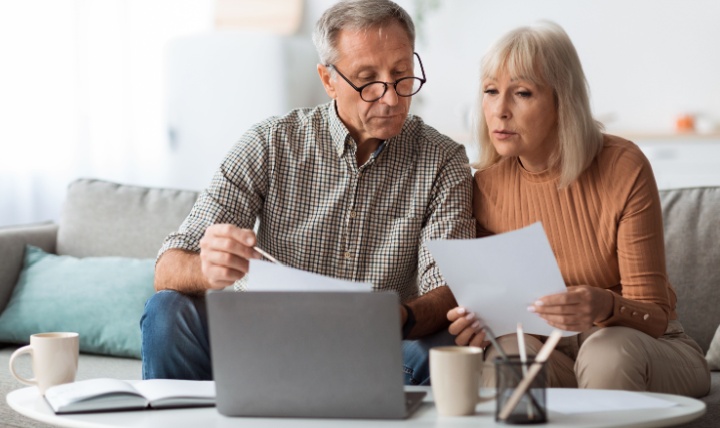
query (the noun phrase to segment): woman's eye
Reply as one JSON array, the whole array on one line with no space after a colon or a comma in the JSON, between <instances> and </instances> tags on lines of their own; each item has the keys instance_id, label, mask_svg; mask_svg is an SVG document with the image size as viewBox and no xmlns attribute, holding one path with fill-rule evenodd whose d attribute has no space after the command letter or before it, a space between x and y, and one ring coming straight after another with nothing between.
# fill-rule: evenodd
<instances>
[{"instance_id":1,"label":"woman's eye","mask_svg":"<svg viewBox=\"0 0 720 428\"><path fill-rule=\"evenodd\" d=\"M485 89L484 92L486 94L491 95L495 95L499 92L495 89Z\"/></svg>"},{"instance_id":2,"label":"woman's eye","mask_svg":"<svg viewBox=\"0 0 720 428\"><path fill-rule=\"evenodd\" d=\"M523 98L528 98L533 94L529 91L519 91L515 93L517 94L517 95Z\"/></svg>"}]
</instances>

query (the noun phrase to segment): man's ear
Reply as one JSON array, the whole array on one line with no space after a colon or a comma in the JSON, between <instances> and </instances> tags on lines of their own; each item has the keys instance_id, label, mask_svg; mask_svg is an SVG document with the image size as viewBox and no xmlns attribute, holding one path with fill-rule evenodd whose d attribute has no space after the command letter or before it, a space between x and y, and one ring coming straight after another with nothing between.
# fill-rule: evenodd
<instances>
[{"instance_id":1,"label":"man's ear","mask_svg":"<svg viewBox=\"0 0 720 428\"><path fill-rule=\"evenodd\" d=\"M335 82L332 80L330 70L324 65L318 63L317 69L321 82L326 92L330 98L335 99L336 97L336 92L334 86Z\"/></svg>"}]
</instances>

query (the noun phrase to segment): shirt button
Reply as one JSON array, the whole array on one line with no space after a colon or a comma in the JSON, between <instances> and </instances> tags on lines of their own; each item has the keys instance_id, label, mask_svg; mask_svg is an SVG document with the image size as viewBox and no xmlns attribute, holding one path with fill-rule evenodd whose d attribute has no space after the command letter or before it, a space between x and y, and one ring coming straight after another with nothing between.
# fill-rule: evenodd
<instances>
[{"instance_id":1,"label":"shirt button","mask_svg":"<svg viewBox=\"0 0 720 428\"><path fill-rule=\"evenodd\" d=\"M620 312L623 313L626 311L626 308L623 306L620 307Z\"/></svg>"},{"instance_id":2,"label":"shirt button","mask_svg":"<svg viewBox=\"0 0 720 428\"><path fill-rule=\"evenodd\" d=\"M347 259L351 259L352 257L351 253L349 252L345 252L344 254L344 258Z\"/></svg>"},{"instance_id":3,"label":"shirt button","mask_svg":"<svg viewBox=\"0 0 720 428\"><path fill-rule=\"evenodd\" d=\"M632 316L637 316L638 314L638 312L634 311L633 310Z\"/></svg>"},{"instance_id":4,"label":"shirt button","mask_svg":"<svg viewBox=\"0 0 720 428\"><path fill-rule=\"evenodd\" d=\"M649 314L645 314L643 317L644 320L648 320L649 318Z\"/></svg>"},{"instance_id":5,"label":"shirt button","mask_svg":"<svg viewBox=\"0 0 720 428\"><path fill-rule=\"evenodd\" d=\"M356 211L350 211L350 217L352 218L356 218L357 216L357 215Z\"/></svg>"}]
</instances>

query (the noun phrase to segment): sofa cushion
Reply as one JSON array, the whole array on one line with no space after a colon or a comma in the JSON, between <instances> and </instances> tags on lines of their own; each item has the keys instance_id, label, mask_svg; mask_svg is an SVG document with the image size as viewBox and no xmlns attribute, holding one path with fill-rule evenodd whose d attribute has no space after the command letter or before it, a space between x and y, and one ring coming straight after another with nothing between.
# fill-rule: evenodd
<instances>
[{"instance_id":1,"label":"sofa cushion","mask_svg":"<svg viewBox=\"0 0 720 428\"><path fill-rule=\"evenodd\" d=\"M171 232L177 230L197 198L197 192L180 190L152 188L119 184L95 179L78 179L69 185L60 220L57 241L57 254L79 257L117 256L139 258L155 258L165 237Z\"/></svg>"},{"instance_id":2,"label":"sofa cushion","mask_svg":"<svg viewBox=\"0 0 720 428\"><path fill-rule=\"evenodd\" d=\"M718 218L720 211L720 188L715 187L661 190L660 195L664 221L665 246L669 279L678 296L677 308L679 319L685 328L686 333L696 340L703 350L707 351L716 329L720 322L720 311L717 306L720 301L720 235L720 222Z\"/></svg>"},{"instance_id":3,"label":"sofa cushion","mask_svg":"<svg viewBox=\"0 0 720 428\"><path fill-rule=\"evenodd\" d=\"M30 335L38 332L71 331L80 333L80 350L84 352L139 358L141 341L139 323L146 301L153 293L154 259L135 259L115 257L103 257L79 259L71 256L59 256L47 253L38 247L27 246L23 268L18 282L7 306L0 316L0 342L17 343L27 343Z\"/></svg>"}]
</instances>

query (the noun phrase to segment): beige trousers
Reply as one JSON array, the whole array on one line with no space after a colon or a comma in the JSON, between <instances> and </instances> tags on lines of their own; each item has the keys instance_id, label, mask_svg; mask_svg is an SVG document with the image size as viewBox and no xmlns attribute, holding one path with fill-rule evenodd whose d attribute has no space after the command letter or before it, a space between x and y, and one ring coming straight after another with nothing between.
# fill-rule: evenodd
<instances>
[{"instance_id":1,"label":"beige trousers","mask_svg":"<svg viewBox=\"0 0 720 428\"><path fill-rule=\"evenodd\" d=\"M549 387L559 387L605 389L614 389L668 393L696 397L706 396L710 388L710 373L702 351L694 341L685 334L681 324L677 321L670 321L665 334L657 339L635 329L624 327L593 328L578 335L562 338L546 364L546 375ZM495 387L495 372L492 362L498 355L492 346L486 349L485 356L486 365L483 371L483 386ZM497 340L507 355L517 355L519 350L516 334L500 336ZM528 356L537 354L543 344L536 336L525 335Z\"/></svg>"}]
</instances>

